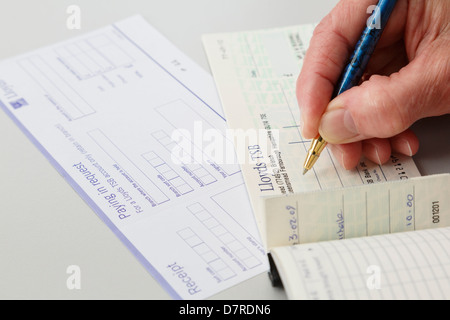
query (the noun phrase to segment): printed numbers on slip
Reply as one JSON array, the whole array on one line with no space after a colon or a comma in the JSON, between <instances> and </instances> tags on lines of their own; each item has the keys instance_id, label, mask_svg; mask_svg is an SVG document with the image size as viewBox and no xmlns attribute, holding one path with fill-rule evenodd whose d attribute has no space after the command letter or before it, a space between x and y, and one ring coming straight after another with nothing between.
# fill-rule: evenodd
<instances>
[{"instance_id":1,"label":"printed numbers on slip","mask_svg":"<svg viewBox=\"0 0 450 320\"><path fill-rule=\"evenodd\" d=\"M440 222L439 215L440 208L439 207L439 201L433 201L432 204L432 221L435 225L436 224Z\"/></svg>"},{"instance_id":2,"label":"printed numbers on slip","mask_svg":"<svg viewBox=\"0 0 450 320\"><path fill-rule=\"evenodd\" d=\"M391 161L394 165L394 167L400 180L404 180L409 179L408 175L406 173L402 163L401 164L400 159L393 155L390 156Z\"/></svg>"}]
</instances>

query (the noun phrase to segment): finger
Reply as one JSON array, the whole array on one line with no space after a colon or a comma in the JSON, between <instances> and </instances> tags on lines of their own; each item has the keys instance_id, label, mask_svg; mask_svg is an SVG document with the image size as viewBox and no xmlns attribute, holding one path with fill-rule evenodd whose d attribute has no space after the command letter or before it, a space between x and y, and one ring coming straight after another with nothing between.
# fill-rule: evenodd
<instances>
[{"instance_id":1,"label":"finger","mask_svg":"<svg viewBox=\"0 0 450 320\"><path fill-rule=\"evenodd\" d=\"M388 138L403 132L419 119L430 116L435 116L450 112L450 107L448 103L450 94L447 71L450 60L447 53L442 53L446 46L438 47L432 51L417 57L404 68L388 77L384 76L373 76L359 87L355 87L338 96L328 105L327 109L320 122L319 132L325 140L333 144L346 143L364 140L375 137L382 138Z\"/></svg>"},{"instance_id":2,"label":"finger","mask_svg":"<svg viewBox=\"0 0 450 320\"><path fill-rule=\"evenodd\" d=\"M362 155L373 162L381 165L387 162L393 152L400 153L409 156L416 154L419 148L419 141L416 135L409 129L390 139L376 139L376 138L363 141L339 145L335 145L329 144L328 147L343 168L349 170L356 167Z\"/></svg>"},{"instance_id":3,"label":"finger","mask_svg":"<svg viewBox=\"0 0 450 320\"><path fill-rule=\"evenodd\" d=\"M408 9L408 0L398 0L396 5L383 32L382 36L379 41L377 45L377 50L380 49L391 46L392 44L403 40L405 30L407 21Z\"/></svg>"},{"instance_id":4,"label":"finger","mask_svg":"<svg viewBox=\"0 0 450 320\"><path fill-rule=\"evenodd\" d=\"M349 170L354 169L357 165L361 157L362 153L362 142L356 142L354 143L344 144L338 145L328 144L327 148L328 147L340 164L344 169Z\"/></svg>"},{"instance_id":5,"label":"finger","mask_svg":"<svg viewBox=\"0 0 450 320\"><path fill-rule=\"evenodd\" d=\"M362 152L365 157L375 163L381 165L388 161L391 155L391 145L389 139L372 138L374 139L369 139L362 142Z\"/></svg>"},{"instance_id":6,"label":"finger","mask_svg":"<svg viewBox=\"0 0 450 320\"><path fill-rule=\"evenodd\" d=\"M325 110L331 98L336 83L353 48L366 24L365 23L368 17L367 8L371 5L375 4L377 0L346 0L340 2L321 22L316 28L303 63L303 66L297 82L297 96L299 105L301 112L302 134L307 139L313 138L317 135L320 118Z\"/></svg>"},{"instance_id":7,"label":"finger","mask_svg":"<svg viewBox=\"0 0 450 320\"><path fill-rule=\"evenodd\" d=\"M366 74L370 76L375 74L388 76L398 71L406 65L407 65L408 61L404 43L403 41L398 41L390 46L382 48L377 49L372 56L366 70Z\"/></svg>"},{"instance_id":8,"label":"finger","mask_svg":"<svg viewBox=\"0 0 450 320\"><path fill-rule=\"evenodd\" d=\"M419 141L416 135L409 129L391 138L390 141L391 147L393 152L401 153L408 156L412 156L416 154L419 148Z\"/></svg>"}]
</instances>

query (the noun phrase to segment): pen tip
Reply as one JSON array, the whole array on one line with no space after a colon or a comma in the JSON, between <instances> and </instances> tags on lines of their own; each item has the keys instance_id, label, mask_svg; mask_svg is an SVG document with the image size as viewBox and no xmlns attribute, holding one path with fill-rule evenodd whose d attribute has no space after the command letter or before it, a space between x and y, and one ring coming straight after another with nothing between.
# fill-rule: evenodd
<instances>
[{"instance_id":1,"label":"pen tip","mask_svg":"<svg viewBox=\"0 0 450 320\"><path fill-rule=\"evenodd\" d=\"M305 175L308 171L309 170L305 168L303 171L303 175Z\"/></svg>"}]
</instances>

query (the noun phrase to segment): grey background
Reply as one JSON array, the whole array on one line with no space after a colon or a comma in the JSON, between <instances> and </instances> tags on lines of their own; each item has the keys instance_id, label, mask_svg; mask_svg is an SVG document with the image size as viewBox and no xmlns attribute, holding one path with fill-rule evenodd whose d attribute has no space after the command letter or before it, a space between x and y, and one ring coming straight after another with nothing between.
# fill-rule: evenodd
<instances>
[{"instance_id":1,"label":"grey background","mask_svg":"<svg viewBox=\"0 0 450 320\"><path fill-rule=\"evenodd\" d=\"M0 113L0 299L171 299L164 289L156 282L131 253L85 203L5 114ZM1 0L0 21L0 60L82 34L138 13L202 67L210 71L201 42L201 35L207 33L248 30L317 22L336 4L338 0L271 0L105 0L73 1L59 0ZM421 149L415 160L422 174L450 172L450 116L422 120L414 126L422 144ZM272 287L266 273L262 274L212 297L212 299L286 299L284 291ZM78 5L81 9L81 30L68 30L66 26L68 5ZM81 290L69 290L65 284L69 275L65 272L69 265L78 265L81 270Z\"/></svg>"}]
</instances>

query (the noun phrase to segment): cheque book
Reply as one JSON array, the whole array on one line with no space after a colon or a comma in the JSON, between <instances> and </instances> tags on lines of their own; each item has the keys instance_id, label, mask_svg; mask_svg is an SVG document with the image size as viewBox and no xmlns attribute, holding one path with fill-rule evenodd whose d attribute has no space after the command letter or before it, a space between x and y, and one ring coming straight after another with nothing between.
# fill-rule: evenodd
<instances>
[{"instance_id":1,"label":"cheque book","mask_svg":"<svg viewBox=\"0 0 450 320\"><path fill-rule=\"evenodd\" d=\"M300 130L301 116L295 91L297 77L302 68L304 57L314 30L315 25L300 25L295 26L261 30L204 35L203 41L217 88L224 110L228 128L243 135L236 134L233 141L260 234L263 242L267 242L266 225L262 201L265 197L282 196L312 191L351 187L361 185L375 185L384 182L409 179L421 175L412 158L401 155L393 155L388 162L382 165L374 163L366 159L361 159L354 170L346 170L338 165L338 161L328 149L324 150L320 158L308 174L303 176L301 165L304 161L311 141L303 137Z\"/></svg>"},{"instance_id":2,"label":"cheque book","mask_svg":"<svg viewBox=\"0 0 450 320\"><path fill-rule=\"evenodd\" d=\"M308 175L302 175L302 166L311 141L303 137L300 129L301 119L296 94L296 81L303 65L304 58L316 24L305 24L278 28L203 35L203 42L226 117L228 128L246 134L246 139L234 139L236 151L262 241L271 261L273 277L277 270L290 298L321 299L361 297L411 297L412 291L430 297L448 297L448 258L443 247L445 241L430 245L441 253L434 256L436 263L429 266L430 276L435 276L436 289L421 290L429 275L416 265L431 258L418 254L434 252L422 247L428 242L419 243L417 251L406 246L400 247L397 242L409 244L410 240L400 237L412 230L414 237L425 237L417 230L448 226L448 175L419 178L420 174L412 158L394 154L387 163L380 165L363 158L352 171L341 168L331 152L326 148ZM381 257L391 257L379 249L364 249L367 241L375 247L382 241L378 236L395 232L392 239L399 239L393 247L383 244L395 258L404 258L407 266L400 264L396 274L389 265L381 264ZM367 277L366 270L380 270L381 289L368 292L365 282L356 283L352 271L362 262L366 263L361 275ZM386 292L395 280L415 288L391 289L395 294ZM361 248L358 258L355 250L344 254L346 247ZM403 279L407 275L421 284ZM334 251L336 261L330 261ZM445 234L440 228L436 233ZM322 252L320 259L316 252ZM318 250L308 250L312 246Z\"/></svg>"},{"instance_id":3,"label":"cheque book","mask_svg":"<svg viewBox=\"0 0 450 320\"><path fill-rule=\"evenodd\" d=\"M375 185L306 193L284 197L268 198L264 200L270 268L269 274L274 286L283 286L289 299L396 299L450 299L450 258L448 252L450 244L450 201L449 197L450 174L441 174Z\"/></svg>"}]
</instances>

